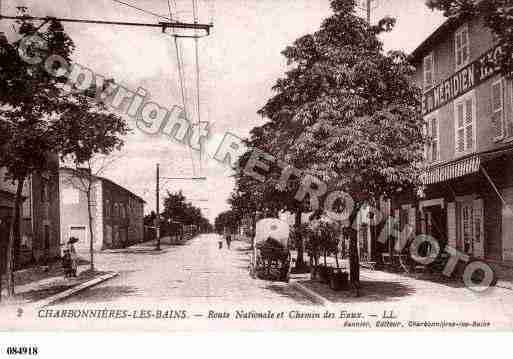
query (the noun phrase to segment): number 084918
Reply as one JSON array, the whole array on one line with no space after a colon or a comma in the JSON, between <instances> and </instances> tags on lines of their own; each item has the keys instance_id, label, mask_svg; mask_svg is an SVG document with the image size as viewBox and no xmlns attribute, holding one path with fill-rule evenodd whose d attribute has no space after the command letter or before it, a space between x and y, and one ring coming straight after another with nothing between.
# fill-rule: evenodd
<instances>
[{"instance_id":1,"label":"number 084918","mask_svg":"<svg viewBox=\"0 0 513 359\"><path fill-rule=\"evenodd\" d=\"M38 355L38 349L37 347L21 346L12 346L7 348L7 355L14 355L12 356L19 355L34 355L34 356Z\"/></svg>"}]
</instances>

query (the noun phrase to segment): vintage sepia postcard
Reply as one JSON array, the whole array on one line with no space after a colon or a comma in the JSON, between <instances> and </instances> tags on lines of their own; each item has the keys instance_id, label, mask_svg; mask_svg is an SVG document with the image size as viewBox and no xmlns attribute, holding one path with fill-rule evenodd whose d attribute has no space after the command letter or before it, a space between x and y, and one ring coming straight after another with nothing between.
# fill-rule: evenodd
<instances>
[{"instance_id":1,"label":"vintage sepia postcard","mask_svg":"<svg viewBox=\"0 0 513 359\"><path fill-rule=\"evenodd\" d=\"M513 0L0 0L0 331L14 333L33 331L325 331L511 331L513 327ZM37 356L37 346L1 346L0 356Z\"/></svg>"}]
</instances>

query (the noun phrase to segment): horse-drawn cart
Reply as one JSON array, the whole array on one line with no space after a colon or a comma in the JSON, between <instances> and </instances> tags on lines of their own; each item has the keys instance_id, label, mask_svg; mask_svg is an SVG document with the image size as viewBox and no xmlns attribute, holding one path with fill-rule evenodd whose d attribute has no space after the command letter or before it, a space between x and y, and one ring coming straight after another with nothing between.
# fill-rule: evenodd
<instances>
[{"instance_id":1,"label":"horse-drawn cart","mask_svg":"<svg viewBox=\"0 0 513 359\"><path fill-rule=\"evenodd\" d=\"M250 260L250 275L254 278L276 279L287 282L289 281L291 262L291 257L289 245L289 225L283 221L275 219L263 219L257 223L253 249Z\"/></svg>"}]
</instances>

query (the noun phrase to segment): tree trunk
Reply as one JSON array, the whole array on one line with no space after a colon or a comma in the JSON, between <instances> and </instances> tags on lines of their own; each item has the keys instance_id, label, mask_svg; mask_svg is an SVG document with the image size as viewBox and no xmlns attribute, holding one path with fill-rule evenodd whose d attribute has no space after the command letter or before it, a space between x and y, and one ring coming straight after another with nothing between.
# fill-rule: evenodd
<instances>
[{"instance_id":1,"label":"tree trunk","mask_svg":"<svg viewBox=\"0 0 513 359\"><path fill-rule=\"evenodd\" d=\"M295 214L295 227L297 235L297 242L296 240L297 251L296 268L299 269L299 268L303 268L305 264L304 261L303 237L301 232L302 212L299 208Z\"/></svg>"},{"instance_id":2,"label":"tree trunk","mask_svg":"<svg viewBox=\"0 0 513 359\"><path fill-rule=\"evenodd\" d=\"M94 242L94 238L93 227L92 229L93 222L91 200L91 185L90 183L86 194L88 203L88 215L89 227L90 249L89 247L90 253L90 270L94 272L94 248L93 244Z\"/></svg>"},{"instance_id":3,"label":"tree trunk","mask_svg":"<svg viewBox=\"0 0 513 359\"><path fill-rule=\"evenodd\" d=\"M350 276L350 282L356 286L360 285L359 284L359 273L360 273L358 253L357 246L357 234L355 230L349 229L349 258Z\"/></svg>"},{"instance_id":4,"label":"tree trunk","mask_svg":"<svg viewBox=\"0 0 513 359\"><path fill-rule=\"evenodd\" d=\"M20 178L22 179L18 179L16 193L13 210L13 214L10 226L8 245L7 249L6 270L7 292L7 296L10 297L14 296L15 292L14 273L17 258L15 258L15 246L16 240L19 235L20 228L19 227L20 208L22 200L22 195L25 178Z\"/></svg>"}]
</instances>

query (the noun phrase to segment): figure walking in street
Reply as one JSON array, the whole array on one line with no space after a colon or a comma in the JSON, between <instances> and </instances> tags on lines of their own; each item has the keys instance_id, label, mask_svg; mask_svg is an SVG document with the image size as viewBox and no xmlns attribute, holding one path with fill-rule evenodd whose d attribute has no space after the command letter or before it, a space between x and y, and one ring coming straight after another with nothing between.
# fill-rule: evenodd
<instances>
[{"instance_id":1,"label":"figure walking in street","mask_svg":"<svg viewBox=\"0 0 513 359\"><path fill-rule=\"evenodd\" d=\"M229 234L227 234L226 237L227 248L230 249L231 241L231 235Z\"/></svg>"}]
</instances>

